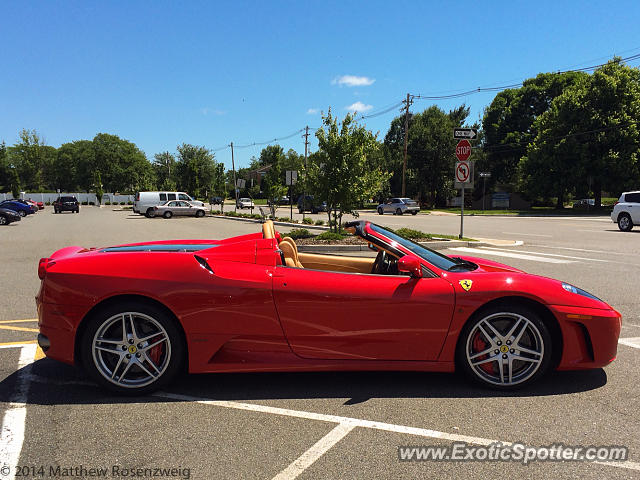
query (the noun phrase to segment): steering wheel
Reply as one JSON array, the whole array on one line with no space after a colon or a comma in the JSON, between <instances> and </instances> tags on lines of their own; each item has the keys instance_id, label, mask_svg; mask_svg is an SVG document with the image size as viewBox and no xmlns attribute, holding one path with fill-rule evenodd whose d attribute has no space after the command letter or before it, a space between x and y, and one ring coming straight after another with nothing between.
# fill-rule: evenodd
<instances>
[{"instance_id":1,"label":"steering wheel","mask_svg":"<svg viewBox=\"0 0 640 480\"><path fill-rule=\"evenodd\" d=\"M372 274L383 274L387 271L388 265L387 254L385 250L380 250L377 255L371 271Z\"/></svg>"}]
</instances>

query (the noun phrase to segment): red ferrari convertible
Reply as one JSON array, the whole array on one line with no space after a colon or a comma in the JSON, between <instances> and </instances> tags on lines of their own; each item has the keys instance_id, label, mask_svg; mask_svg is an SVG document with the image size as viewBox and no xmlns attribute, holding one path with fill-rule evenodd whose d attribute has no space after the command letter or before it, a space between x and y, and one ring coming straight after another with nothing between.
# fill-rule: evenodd
<instances>
[{"instance_id":1,"label":"red ferrari convertible","mask_svg":"<svg viewBox=\"0 0 640 480\"><path fill-rule=\"evenodd\" d=\"M101 248L66 247L39 261L38 275L42 280L37 300L40 333L37 341L49 358L81 366L101 385L119 393L142 394L166 385L177 373L284 371L375 370L465 371L471 378L487 386L506 390L531 383L552 369L570 370L600 368L615 360L622 316L606 303L583 290L557 280L528 274L505 265L479 258L446 256L367 221L350 222L345 226L377 253L376 257L299 253L294 241L277 233L269 220L262 225L262 232L221 240L160 241Z\"/></svg>"}]
</instances>

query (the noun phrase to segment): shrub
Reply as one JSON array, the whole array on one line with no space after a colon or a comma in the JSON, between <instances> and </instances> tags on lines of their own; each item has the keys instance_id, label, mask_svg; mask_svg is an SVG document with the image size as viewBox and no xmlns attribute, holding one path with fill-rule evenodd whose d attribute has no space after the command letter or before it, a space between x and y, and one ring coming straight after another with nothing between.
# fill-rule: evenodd
<instances>
[{"instance_id":1,"label":"shrub","mask_svg":"<svg viewBox=\"0 0 640 480\"><path fill-rule=\"evenodd\" d=\"M254 219L261 220L262 218L260 214L253 214L249 216Z\"/></svg>"},{"instance_id":2,"label":"shrub","mask_svg":"<svg viewBox=\"0 0 640 480\"><path fill-rule=\"evenodd\" d=\"M122 201L118 204L123 205L127 204L125 203L127 202Z\"/></svg>"},{"instance_id":3,"label":"shrub","mask_svg":"<svg viewBox=\"0 0 640 480\"><path fill-rule=\"evenodd\" d=\"M89 205L94 206L95 204L95 202L91 201L90 200Z\"/></svg>"},{"instance_id":4,"label":"shrub","mask_svg":"<svg viewBox=\"0 0 640 480\"><path fill-rule=\"evenodd\" d=\"M219 210L211 210L211 214L214 215L221 215L222 212Z\"/></svg>"},{"instance_id":5,"label":"shrub","mask_svg":"<svg viewBox=\"0 0 640 480\"><path fill-rule=\"evenodd\" d=\"M48 200L45 204L48 206L52 205L51 204L50 200L49 202Z\"/></svg>"},{"instance_id":6,"label":"shrub","mask_svg":"<svg viewBox=\"0 0 640 480\"><path fill-rule=\"evenodd\" d=\"M133 202L132 201L128 201L127 204L128 205L133 205Z\"/></svg>"},{"instance_id":7,"label":"shrub","mask_svg":"<svg viewBox=\"0 0 640 480\"><path fill-rule=\"evenodd\" d=\"M307 229L303 228L292 229L288 234L285 234L285 236L288 236L295 240L305 238L309 238L313 236Z\"/></svg>"},{"instance_id":8,"label":"shrub","mask_svg":"<svg viewBox=\"0 0 640 480\"><path fill-rule=\"evenodd\" d=\"M342 240L345 236L339 233L331 232L328 231L316 236L315 239L320 240L326 240L331 241L338 240Z\"/></svg>"},{"instance_id":9,"label":"shrub","mask_svg":"<svg viewBox=\"0 0 640 480\"><path fill-rule=\"evenodd\" d=\"M313 219L309 217L305 217L302 221L303 225L304 224L312 225L314 223Z\"/></svg>"},{"instance_id":10,"label":"shrub","mask_svg":"<svg viewBox=\"0 0 640 480\"><path fill-rule=\"evenodd\" d=\"M322 220L316 220L315 223L315 225L320 226L324 225L325 222Z\"/></svg>"},{"instance_id":11,"label":"shrub","mask_svg":"<svg viewBox=\"0 0 640 480\"><path fill-rule=\"evenodd\" d=\"M111 202L110 201L106 201L105 204L106 205L111 205Z\"/></svg>"},{"instance_id":12,"label":"shrub","mask_svg":"<svg viewBox=\"0 0 640 480\"><path fill-rule=\"evenodd\" d=\"M225 212L224 216L234 217L238 217L239 215L238 213L233 211L228 211L230 212Z\"/></svg>"},{"instance_id":13,"label":"shrub","mask_svg":"<svg viewBox=\"0 0 640 480\"><path fill-rule=\"evenodd\" d=\"M88 201L83 201L82 200L81 205L88 205Z\"/></svg>"},{"instance_id":14,"label":"shrub","mask_svg":"<svg viewBox=\"0 0 640 480\"><path fill-rule=\"evenodd\" d=\"M289 217L277 217L277 221L284 222L290 222L290 221Z\"/></svg>"},{"instance_id":15,"label":"shrub","mask_svg":"<svg viewBox=\"0 0 640 480\"><path fill-rule=\"evenodd\" d=\"M402 237L413 240L426 238L430 238L431 235L418 230L407 228L399 228L395 233Z\"/></svg>"}]
</instances>

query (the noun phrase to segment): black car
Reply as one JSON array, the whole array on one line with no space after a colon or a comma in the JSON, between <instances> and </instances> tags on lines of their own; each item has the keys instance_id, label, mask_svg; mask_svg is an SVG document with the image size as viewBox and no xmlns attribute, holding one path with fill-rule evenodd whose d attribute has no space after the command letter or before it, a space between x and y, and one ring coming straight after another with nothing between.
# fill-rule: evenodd
<instances>
[{"instance_id":1,"label":"black car","mask_svg":"<svg viewBox=\"0 0 640 480\"><path fill-rule=\"evenodd\" d=\"M5 208L0 208L0 225L7 225L13 222L21 220L21 216L13 210Z\"/></svg>"},{"instance_id":2,"label":"black car","mask_svg":"<svg viewBox=\"0 0 640 480\"><path fill-rule=\"evenodd\" d=\"M79 213L79 203L75 196L62 196L55 200L53 204L54 209L54 213L59 213L65 211L69 211Z\"/></svg>"},{"instance_id":3,"label":"black car","mask_svg":"<svg viewBox=\"0 0 640 480\"><path fill-rule=\"evenodd\" d=\"M222 205L224 201L225 200L221 197L217 196L218 197L212 197L209 199L209 203L212 205L216 205L217 204Z\"/></svg>"},{"instance_id":4,"label":"black car","mask_svg":"<svg viewBox=\"0 0 640 480\"><path fill-rule=\"evenodd\" d=\"M314 197L311 195L301 195L298 199L297 205L299 213L301 214L306 211L310 211L311 213L326 212L327 210L327 206L326 202L322 202L314 201Z\"/></svg>"}]
</instances>

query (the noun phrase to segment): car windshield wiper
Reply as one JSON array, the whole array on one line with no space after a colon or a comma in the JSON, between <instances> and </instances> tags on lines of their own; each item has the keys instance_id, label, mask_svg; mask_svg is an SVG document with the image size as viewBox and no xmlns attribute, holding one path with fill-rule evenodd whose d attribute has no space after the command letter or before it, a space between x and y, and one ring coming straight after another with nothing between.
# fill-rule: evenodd
<instances>
[{"instance_id":1,"label":"car windshield wiper","mask_svg":"<svg viewBox=\"0 0 640 480\"><path fill-rule=\"evenodd\" d=\"M464 270L468 270L470 271L478 269L478 265L472 262L463 259L459 257L451 257L454 261L458 262L456 264L448 268L448 271Z\"/></svg>"}]
</instances>

